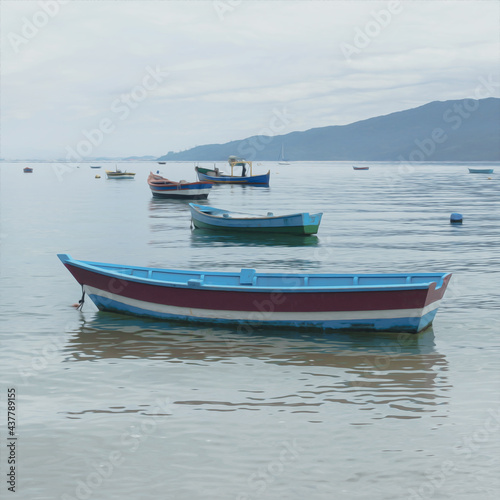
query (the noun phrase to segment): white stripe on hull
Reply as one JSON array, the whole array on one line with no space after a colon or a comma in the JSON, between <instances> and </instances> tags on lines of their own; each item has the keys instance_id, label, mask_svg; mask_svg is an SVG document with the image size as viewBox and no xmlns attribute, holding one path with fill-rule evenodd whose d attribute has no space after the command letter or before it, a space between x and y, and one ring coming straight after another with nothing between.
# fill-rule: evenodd
<instances>
[{"instance_id":1,"label":"white stripe on hull","mask_svg":"<svg viewBox=\"0 0 500 500\"><path fill-rule=\"evenodd\" d=\"M178 196L180 197L185 196L197 196L207 194L209 193L211 188L206 189L187 189L157 190L150 190L155 194L161 195Z\"/></svg>"},{"instance_id":2,"label":"white stripe on hull","mask_svg":"<svg viewBox=\"0 0 500 500\"><path fill-rule=\"evenodd\" d=\"M441 300L434 302L423 308L409 309L385 310L350 311L289 312L278 312L266 310L260 311L245 311L223 310L203 309L157 304L121 296L86 285L84 285L85 292L89 295L97 295L104 303L108 300L115 301L127 306L156 313L173 316L214 319L222 320L272 322L310 322L363 320L409 318L419 318L437 309Z\"/></svg>"}]
</instances>

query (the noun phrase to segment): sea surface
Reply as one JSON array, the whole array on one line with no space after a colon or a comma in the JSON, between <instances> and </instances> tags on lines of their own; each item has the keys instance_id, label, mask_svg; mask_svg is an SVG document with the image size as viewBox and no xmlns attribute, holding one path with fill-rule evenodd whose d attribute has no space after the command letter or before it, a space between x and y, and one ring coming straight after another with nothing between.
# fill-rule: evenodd
<instances>
[{"instance_id":1,"label":"sea surface","mask_svg":"<svg viewBox=\"0 0 500 500\"><path fill-rule=\"evenodd\" d=\"M500 164L492 175L468 174L467 164L441 163L418 164L369 163L369 171L353 171L351 162L254 163L254 174L271 171L270 187L215 186L206 204L247 213L324 212L317 237L235 237L191 229L187 202L153 199L146 182L150 169L174 180L195 181L194 163L122 163L117 166L137 173L134 180L107 180L104 170L116 165L101 163L102 169L33 162L34 173L23 174L24 163L0 163L0 474L0 497L17 500L270 499L305 500L498 499L500 492ZM77 259L183 269L238 270L242 267L288 272L450 272L454 274L432 327L418 335L390 333L334 333L190 326L100 312L87 299L81 312L72 306L81 298L80 287L55 255L67 252ZM449 224L452 212L463 214L463 225Z\"/></svg>"}]
</instances>

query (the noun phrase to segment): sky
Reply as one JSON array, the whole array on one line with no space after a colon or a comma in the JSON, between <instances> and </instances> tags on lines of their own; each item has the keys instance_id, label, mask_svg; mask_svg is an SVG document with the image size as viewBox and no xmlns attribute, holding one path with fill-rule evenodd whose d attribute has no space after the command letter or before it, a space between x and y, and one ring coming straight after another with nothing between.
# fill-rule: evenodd
<instances>
[{"instance_id":1,"label":"sky","mask_svg":"<svg viewBox=\"0 0 500 500\"><path fill-rule=\"evenodd\" d=\"M205 144L224 143L260 134L275 136L324 126L341 125L420 106L433 101L500 96L500 2L496 0L447 1L239 0L137 0L62 0L0 1L1 42L0 51L0 158L81 161L93 157L159 156Z\"/></svg>"}]
</instances>

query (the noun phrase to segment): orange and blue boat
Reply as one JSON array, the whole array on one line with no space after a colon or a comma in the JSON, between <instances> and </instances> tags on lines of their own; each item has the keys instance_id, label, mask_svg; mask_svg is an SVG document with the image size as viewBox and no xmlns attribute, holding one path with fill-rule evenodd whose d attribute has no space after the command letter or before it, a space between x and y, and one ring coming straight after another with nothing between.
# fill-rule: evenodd
<instances>
[{"instance_id":1,"label":"orange and blue boat","mask_svg":"<svg viewBox=\"0 0 500 500\"><path fill-rule=\"evenodd\" d=\"M182 180L178 182L167 179L157 174L150 173L148 180L148 184L154 197L163 198L190 199L206 199L212 187L212 184L207 182L189 182Z\"/></svg>"},{"instance_id":2,"label":"orange and blue boat","mask_svg":"<svg viewBox=\"0 0 500 500\"><path fill-rule=\"evenodd\" d=\"M450 273L353 274L268 273L247 268L232 272L166 269L77 260L66 254L58 254L59 258L83 289L82 304L87 294L99 310L160 319L182 321L198 324L245 325L252 327L277 327L351 331L391 331L417 333L431 325L451 277Z\"/></svg>"}]
</instances>

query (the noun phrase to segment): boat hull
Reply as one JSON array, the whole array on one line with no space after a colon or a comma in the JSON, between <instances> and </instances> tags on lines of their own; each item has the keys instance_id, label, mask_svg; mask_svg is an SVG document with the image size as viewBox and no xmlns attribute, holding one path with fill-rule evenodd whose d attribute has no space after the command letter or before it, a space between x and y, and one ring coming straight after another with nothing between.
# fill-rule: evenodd
<instances>
[{"instance_id":1,"label":"boat hull","mask_svg":"<svg viewBox=\"0 0 500 500\"><path fill-rule=\"evenodd\" d=\"M270 178L270 171L266 174L261 175L245 177L241 176L209 175L202 172L196 168L197 173L199 181L204 181L219 184L231 184L254 185L261 185L268 186Z\"/></svg>"},{"instance_id":2,"label":"boat hull","mask_svg":"<svg viewBox=\"0 0 500 500\"><path fill-rule=\"evenodd\" d=\"M469 168L469 173L477 173L486 174L490 174L494 172L494 169L487 169L473 168Z\"/></svg>"},{"instance_id":3,"label":"boat hull","mask_svg":"<svg viewBox=\"0 0 500 500\"><path fill-rule=\"evenodd\" d=\"M134 178L136 174L135 173L127 172L117 172L109 171L105 170L108 179L114 179L118 180L123 179L134 179Z\"/></svg>"},{"instance_id":4,"label":"boat hull","mask_svg":"<svg viewBox=\"0 0 500 500\"><path fill-rule=\"evenodd\" d=\"M177 182L171 181L158 175L150 173L148 180L148 184L153 196L159 198L170 198L191 200L196 199L206 199L212 187L212 183L194 182L192 183L183 181Z\"/></svg>"},{"instance_id":5,"label":"boat hull","mask_svg":"<svg viewBox=\"0 0 500 500\"><path fill-rule=\"evenodd\" d=\"M199 190L196 193L195 190L187 191L188 190L183 190L179 192L171 191L152 191L152 195L156 198L169 199L198 200L207 199L209 194L208 190Z\"/></svg>"},{"instance_id":6,"label":"boat hull","mask_svg":"<svg viewBox=\"0 0 500 500\"><path fill-rule=\"evenodd\" d=\"M155 186L149 185L153 196L159 198L191 199L207 199L211 189L212 185L208 183L191 183L186 185L170 186Z\"/></svg>"},{"instance_id":7,"label":"boat hull","mask_svg":"<svg viewBox=\"0 0 500 500\"><path fill-rule=\"evenodd\" d=\"M74 260L66 254L59 254L60 259L100 310L163 319L202 323L239 325L243 328L266 326L334 330L420 332L432 323L451 275L444 273L399 275L344 275L256 273L254 269L243 269L238 273L187 271L124 266Z\"/></svg>"},{"instance_id":8,"label":"boat hull","mask_svg":"<svg viewBox=\"0 0 500 500\"><path fill-rule=\"evenodd\" d=\"M234 233L259 232L257 233L308 235L316 234L318 231L322 215L321 213L315 214L302 213L280 216L254 217L235 217L227 211L205 206L190 204L191 215L193 224L196 228L220 231L228 231ZM213 215L202 212L205 210L219 215ZM223 217L224 214L232 216Z\"/></svg>"}]
</instances>

